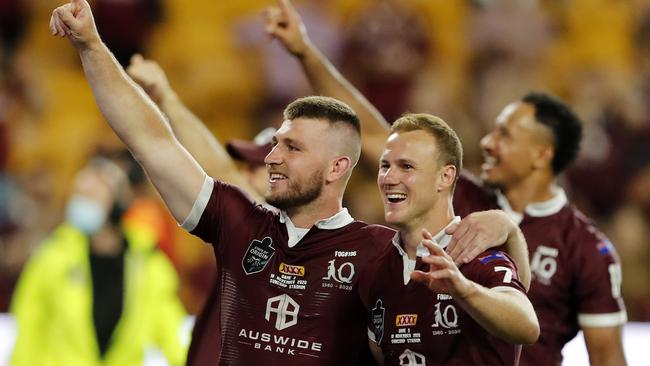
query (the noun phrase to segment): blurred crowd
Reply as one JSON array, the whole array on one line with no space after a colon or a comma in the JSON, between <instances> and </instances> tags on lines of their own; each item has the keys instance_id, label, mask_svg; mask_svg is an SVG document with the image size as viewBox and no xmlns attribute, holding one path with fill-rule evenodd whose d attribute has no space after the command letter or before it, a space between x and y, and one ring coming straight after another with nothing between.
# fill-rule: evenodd
<instances>
[{"instance_id":1,"label":"blurred crowd","mask_svg":"<svg viewBox=\"0 0 650 366\"><path fill-rule=\"evenodd\" d=\"M623 265L623 294L631 321L650 321L650 163L650 0L454 0L295 0L316 46L323 51L390 121L407 111L432 113L443 118L458 131L465 147L465 166L475 172L482 159L478 141L488 131L501 107L531 90L544 90L566 99L584 120L585 134L579 159L561 180L573 202L599 225L618 249ZM97 152L122 148L101 118L73 49L50 37L47 25L51 11L61 0L0 0L0 312L7 312L13 288L27 259L63 218L75 173ZM281 111L291 99L312 93L295 60L264 34L260 13L272 0L213 1L149 0L96 0L92 3L100 34L124 66L135 52L160 62L178 95L223 143L233 138L251 139L258 131L281 122ZM211 248L177 227L149 184L135 190L138 199L128 214L156 231L158 246L168 255L180 278L179 296L189 313L198 313L210 288L215 269ZM348 190L345 204L355 218L382 223L383 213L375 182L376 162L369 162L358 168Z\"/></svg>"}]
</instances>

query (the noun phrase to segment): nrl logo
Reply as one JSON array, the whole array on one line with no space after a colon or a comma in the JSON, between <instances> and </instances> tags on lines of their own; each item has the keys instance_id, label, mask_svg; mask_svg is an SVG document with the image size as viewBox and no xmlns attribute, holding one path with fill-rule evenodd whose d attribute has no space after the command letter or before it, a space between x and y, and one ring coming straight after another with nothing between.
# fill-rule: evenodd
<instances>
[{"instance_id":1,"label":"nrl logo","mask_svg":"<svg viewBox=\"0 0 650 366\"><path fill-rule=\"evenodd\" d=\"M272 245L272 240L270 237L266 237L261 241L256 239L251 242L242 260L242 265L245 273L248 275L260 272L265 268L275 253L275 250Z\"/></svg>"},{"instance_id":2,"label":"nrl logo","mask_svg":"<svg viewBox=\"0 0 650 366\"><path fill-rule=\"evenodd\" d=\"M372 309L372 317L373 331L377 345L378 343L379 345L383 337L384 327L384 323L385 309L381 300L382 299L378 299L375 308Z\"/></svg>"},{"instance_id":3,"label":"nrl logo","mask_svg":"<svg viewBox=\"0 0 650 366\"><path fill-rule=\"evenodd\" d=\"M303 266L290 265L283 263L281 263L279 267L279 272L283 274L297 276L303 277L305 274L305 267Z\"/></svg>"}]
</instances>

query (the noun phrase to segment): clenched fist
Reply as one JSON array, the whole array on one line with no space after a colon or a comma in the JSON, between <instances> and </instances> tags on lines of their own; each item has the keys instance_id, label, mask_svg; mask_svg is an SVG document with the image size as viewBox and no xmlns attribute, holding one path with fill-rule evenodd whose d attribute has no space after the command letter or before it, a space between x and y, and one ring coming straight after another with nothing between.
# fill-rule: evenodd
<instances>
[{"instance_id":1,"label":"clenched fist","mask_svg":"<svg viewBox=\"0 0 650 366\"><path fill-rule=\"evenodd\" d=\"M71 0L70 3L58 7L53 11L50 23L50 30L52 34L68 38L76 49L80 51L101 43L92 14L90 6L86 0Z\"/></svg>"}]
</instances>

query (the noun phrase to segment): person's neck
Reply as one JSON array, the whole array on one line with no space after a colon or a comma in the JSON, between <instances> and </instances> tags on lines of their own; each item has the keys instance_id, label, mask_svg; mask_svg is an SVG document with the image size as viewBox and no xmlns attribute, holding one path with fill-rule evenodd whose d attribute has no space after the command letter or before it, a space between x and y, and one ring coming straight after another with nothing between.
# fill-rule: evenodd
<instances>
[{"instance_id":1,"label":"person's neck","mask_svg":"<svg viewBox=\"0 0 650 366\"><path fill-rule=\"evenodd\" d=\"M523 213L528 205L532 203L544 202L553 198L554 194L553 189L555 185L555 180L553 174L546 174L539 176L532 175L519 182L510 185L501 189L502 192L507 198L511 208L516 212Z\"/></svg>"},{"instance_id":2,"label":"person's neck","mask_svg":"<svg viewBox=\"0 0 650 366\"><path fill-rule=\"evenodd\" d=\"M323 195L309 204L298 207L287 209L286 213L295 227L300 228L310 228L317 222L321 220L327 219L335 215L342 210L342 197L337 197L325 198Z\"/></svg>"},{"instance_id":3,"label":"person's neck","mask_svg":"<svg viewBox=\"0 0 650 366\"><path fill-rule=\"evenodd\" d=\"M123 238L119 229L107 223L101 230L96 233L91 235L89 239L90 241L90 249L93 254L100 256L104 256L111 257L119 255L124 249Z\"/></svg>"},{"instance_id":4,"label":"person's neck","mask_svg":"<svg viewBox=\"0 0 650 366\"><path fill-rule=\"evenodd\" d=\"M451 203L451 199L440 199L426 214L417 219L413 220L402 228L398 228L401 243L405 251L410 259L416 259L417 247L423 239L422 233L422 229L425 229L435 236L440 231L448 225L453 220L454 216L453 208Z\"/></svg>"}]
</instances>

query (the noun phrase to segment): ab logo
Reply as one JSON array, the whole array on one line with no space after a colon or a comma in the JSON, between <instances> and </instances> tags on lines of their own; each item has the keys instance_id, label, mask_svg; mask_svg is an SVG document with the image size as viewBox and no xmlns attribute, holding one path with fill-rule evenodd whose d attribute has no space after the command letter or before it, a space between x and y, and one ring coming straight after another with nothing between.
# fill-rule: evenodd
<instances>
[{"instance_id":1,"label":"ab logo","mask_svg":"<svg viewBox=\"0 0 650 366\"><path fill-rule=\"evenodd\" d=\"M258 240L253 240L249 246L242 260L242 265L245 273L248 275L260 272L265 268L275 253L275 250L272 245L272 239L269 237L265 237L262 241Z\"/></svg>"},{"instance_id":2,"label":"ab logo","mask_svg":"<svg viewBox=\"0 0 650 366\"><path fill-rule=\"evenodd\" d=\"M426 366L426 360L425 356L416 352L406 349L399 357L399 365L410 366Z\"/></svg>"},{"instance_id":3,"label":"ab logo","mask_svg":"<svg viewBox=\"0 0 650 366\"><path fill-rule=\"evenodd\" d=\"M270 298L267 301L265 316L266 321L270 321L271 313L276 314L275 328L278 330L282 330L297 324L299 309L300 308L299 304L286 294L285 294Z\"/></svg>"}]
</instances>

